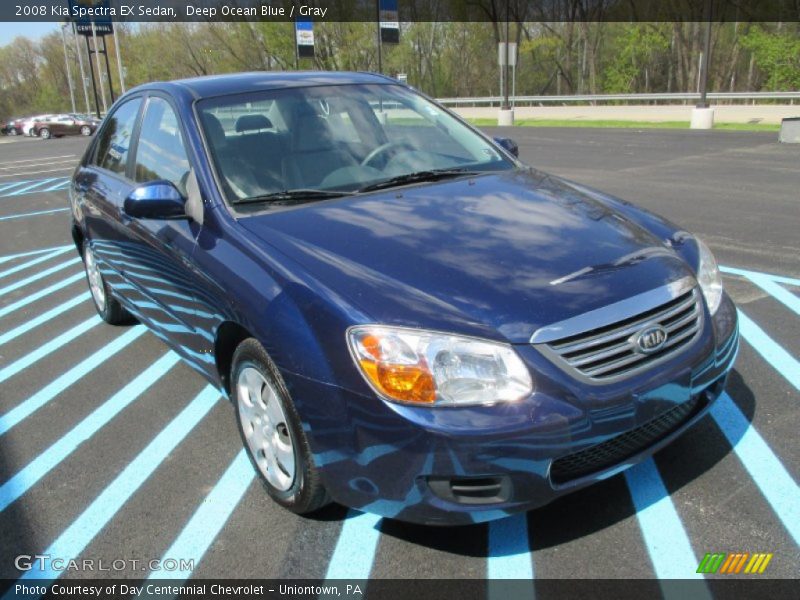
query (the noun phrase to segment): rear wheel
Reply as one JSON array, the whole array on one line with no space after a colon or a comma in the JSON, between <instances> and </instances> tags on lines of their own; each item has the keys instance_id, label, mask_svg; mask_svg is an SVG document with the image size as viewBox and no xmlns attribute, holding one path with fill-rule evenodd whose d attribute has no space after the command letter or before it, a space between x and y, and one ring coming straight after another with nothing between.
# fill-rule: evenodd
<instances>
[{"instance_id":1,"label":"rear wheel","mask_svg":"<svg viewBox=\"0 0 800 600\"><path fill-rule=\"evenodd\" d=\"M133 316L111 295L110 289L98 267L97 262L88 240L83 242L83 257L87 281L92 297L95 308L102 319L107 323L116 325L134 322Z\"/></svg>"},{"instance_id":2,"label":"rear wheel","mask_svg":"<svg viewBox=\"0 0 800 600\"><path fill-rule=\"evenodd\" d=\"M39 131L38 136L43 139L48 139L51 137L51 133L49 129L45 127L46 128L41 128ZM32 130L33 135L36 135L34 131Z\"/></svg>"},{"instance_id":3,"label":"rear wheel","mask_svg":"<svg viewBox=\"0 0 800 600\"><path fill-rule=\"evenodd\" d=\"M288 392L276 367L258 341L252 338L241 343L234 354L231 381L240 435L249 457L268 493L277 503L298 514L310 513L328 504L330 499L322 483L298 415Z\"/></svg>"},{"instance_id":4,"label":"rear wheel","mask_svg":"<svg viewBox=\"0 0 800 600\"><path fill-rule=\"evenodd\" d=\"M91 135L92 132L90 127L85 125L80 128L80 132L82 136L87 136Z\"/></svg>"}]
</instances>

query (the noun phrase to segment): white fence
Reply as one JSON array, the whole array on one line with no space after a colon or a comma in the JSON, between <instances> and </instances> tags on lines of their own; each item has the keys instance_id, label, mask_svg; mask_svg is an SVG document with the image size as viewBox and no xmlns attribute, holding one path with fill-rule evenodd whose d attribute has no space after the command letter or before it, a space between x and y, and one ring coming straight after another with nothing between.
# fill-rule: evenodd
<instances>
[{"instance_id":1,"label":"white fence","mask_svg":"<svg viewBox=\"0 0 800 600\"><path fill-rule=\"evenodd\" d=\"M700 98L700 93L640 93L633 94L562 95L518 96L511 99L516 106L522 105L582 103L588 103L592 104L610 102L643 103L653 103L697 102ZM717 101L756 103L765 100L777 100L792 104L796 100L800 100L800 90L789 92L715 92L707 94L707 99L712 102ZM503 101L503 96L486 96L480 97L443 98L437 99L440 104L452 106L488 106L501 105Z\"/></svg>"}]
</instances>

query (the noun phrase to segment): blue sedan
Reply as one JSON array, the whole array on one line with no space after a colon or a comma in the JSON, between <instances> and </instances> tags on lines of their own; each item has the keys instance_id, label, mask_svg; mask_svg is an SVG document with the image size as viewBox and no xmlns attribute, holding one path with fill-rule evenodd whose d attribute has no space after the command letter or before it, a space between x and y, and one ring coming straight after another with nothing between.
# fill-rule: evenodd
<instances>
[{"instance_id":1,"label":"blue sedan","mask_svg":"<svg viewBox=\"0 0 800 600\"><path fill-rule=\"evenodd\" d=\"M75 172L70 190L72 232L98 313L110 324L141 321L232 400L244 446L272 499L296 513L311 513L332 501L397 519L430 524L459 524L485 521L546 504L566 493L611 476L651 455L700 420L723 390L738 349L736 310L724 289L714 257L699 238L638 207L522 164L511 139L490 139L415 90L381 75L346 73L249 73L150 84L131 90L116 102Z\"/></svg>"}]
</instances>

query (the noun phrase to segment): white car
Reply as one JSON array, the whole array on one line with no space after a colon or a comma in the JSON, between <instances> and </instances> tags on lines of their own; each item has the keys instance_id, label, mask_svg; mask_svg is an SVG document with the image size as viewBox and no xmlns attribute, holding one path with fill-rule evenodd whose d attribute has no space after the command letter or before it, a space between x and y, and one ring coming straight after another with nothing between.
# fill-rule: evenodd
<instances>
[{"instance_id":1,"label":"white car","mask_svg":"<svg viewBox=\"0 0 800 600\"><path fill-rule=\"evenodd\" d=\"M42 115L38 115L32 116L23 120L21 124L21 128L23 135L28 136L34 136L33 129L34 125L37 120L43 120L48 119L54 116L50 114L46 114Z\"/></svg>"}]
</instances>

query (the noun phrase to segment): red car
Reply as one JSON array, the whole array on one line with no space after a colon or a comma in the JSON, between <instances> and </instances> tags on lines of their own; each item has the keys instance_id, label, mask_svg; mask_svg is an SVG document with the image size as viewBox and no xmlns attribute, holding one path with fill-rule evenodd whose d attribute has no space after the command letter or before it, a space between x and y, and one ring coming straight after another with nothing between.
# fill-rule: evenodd
<instances>
[{"instance_id":1,"label":"red car","mask_svg":"<svg viewBox=\"0 0 800 600\"><path fill-rule=\"evenodd\" d=\"M81 135L88 136L93 134L97 128L99 123L97 120L79 115L63 114L50 116L45 119L36 121L32 129L32 135L47 139L54 137L61 137L67 135Z\"/></svg>"}]
</instances>

